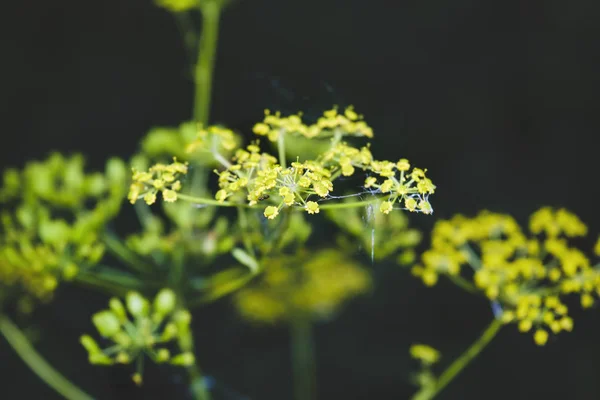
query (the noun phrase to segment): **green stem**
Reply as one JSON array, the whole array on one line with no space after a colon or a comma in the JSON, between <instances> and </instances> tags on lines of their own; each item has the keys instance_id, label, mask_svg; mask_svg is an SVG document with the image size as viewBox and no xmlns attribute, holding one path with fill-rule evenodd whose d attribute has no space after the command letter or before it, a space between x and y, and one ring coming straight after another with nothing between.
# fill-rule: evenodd
<instances>
[{"instance_id":1,"label":"green stem","mask_svg":"<svg viewBox=\"0 0 600 400\"><path fill-rule=\"evenodd\" d=\"M134 269L139 272L147 273L153 269L152 265L148 264L129 248L116 236L110 233L106 233L102 235L102 240L109 252L117 257Z\"/></svg>"},{"instance_id":2,"label":"green stem","mask_svg":"<svg viewBox=\"0 0 600 400\"><path fill-rule=\"evenodd\" d=\"M316 368L311 321L306 315L301 315L292 316L291 327L291 336L292 366L293 372L295 400L312 400L316 399Z\"/></svg>"},{"instance_id":3,"label":"green stem","mask_svg":"<svg viewBox=\"0 0 600 400\"><path fill-rule=\"evenodd\" d=\"M244 203L238 204L225 201L224 202L220 202L214 199L194 196L178 193L176 198L183 200L191 202L196 204L203 205L215 206L224 207L250 207Z\"/></svg>"},{"instance_id":4,"label":"green stem","mask_svg":"<svg viewBox=\"0 0 600 400\"><path fill-rule=\"evenodd\" d=\"M210 400L211 396L207 390L202 373L198 365L194 364L187 369L190 382L190 388L192 393L195 400Z\"/></svg>"},{"instance_id":5,"label":"green stem","mask_svg":"<svg viewBox=\"0 0 600 400\"><path fill-rule=\"evenodd\" d=\"M74 282L105 291L112 295L124 296L129 290L141 290L148 286L157 286L157 282L146 281L142 282L133 276L125 274L121 272L106 266L103 267L98 265L91 271L83 271L77 274L74 279Z\"/></svg>"},{"instance_id":6,"label":"green stem","mask_svg":"<svg viewBox=\"0 0 600 400\"><path fill-rule=\"evenodd\" d=\"M287 167L285 148L285 142L284 133L280 132L277 139L278 154L279 158L279 162L283 169L286 169Z\"/></svg>"},{"instance_id":7,"label":"green stem","mask_svg":"<svg viewBox=\"0 0 600 400\"><path fill-rule=\"evenodd\" d=\"M382 200L378 197L368 200L359 201L353 202L345 202L335 203L323 204L319 204L319 209L339 209L350 208L361 207L376 203Z\"/></svg>"},{"instance_id":8,"label":"green stem","mask_svg":"<svg viewBox=\"0 0 600 400\"><path fill-rule=\"evenodd\" d=\"M464 290L470 293L475 294L480 294L483 293L479 290L471 283L459 275L456 275L448 274L449 279L455 284Z\"/></svg>"},{"instance_id":9,"label":"green stem","mask_svg":"<svg viewBox=\"0 0 600 400\"><path fill-rule=\"evenodd\" d=\"M205 304L213 302L221 298L234 292L243 287L254 278L258 274L254 273L249 273L242 277L227 283L223 285L217 290L213 291L209 294L201 297L194 298L188 302L188 307L193 308Z\"/></svg>"},{"instance_id":10,"label":"green stem","mask_svg":"<svg viewBox=\"0 0 600 400\"><path fill-rule=\"evenodd\" d=\"M84 392L72 383L57 371L35 350L21 330L6 316L0 314L0 332L5 338L9 344L33 372L49 386L66 399L73 400L92 400L93 398Z\"/></svg>"},{"instance_id":11,"label":"green stem","mask_svg":"<svg viewBox=\"0 0 600 400\"><path fill-rule=\"evenodd\" d=\"M177 195L178 199L187 201L201 205L225 207L233 207L256 208L264 208L264 204L257 204L253 206L250 206L246 203L235 203L224 201L225 202L220 202L214 199L194 196L178 193ZM321 203L319 206L320 209L337 209L361 207L376 203L381 200L379 198L375 198L369 200L350 202L330 203L326 204ZM296 209L301 209L303 208L297 205Z\"/></svg>"},{"instance_id":12,"label":"green stem","mask_svg":"<svg viewBox=\"0 0 600 400\"><path fill-rule=\"evenodd\" d=\"M256 254L251 240L248 220L245 209L241 207L236 208L238 212L238 216L242 233L242 240L247 252L255 258L256 258Z\"/></svg>"},{"instance_id":13,"label":"green stem","mask_svg":"<svg viewBox=\"0 0 600 400\"><path fill-rule=\"evenodd\" d=\"M212 0L214 1L202 1L199 6L202 17L202 26L200 36L200 41L195 70L195 92L193 118L203 126L207 125L209 121L213 75L218 37L219 23L221 11L223 6L220 1Z\"/></svg>"},{"instance_id":14,"label":"green stem","mask_svg":"<svg viewBox=\"0 0 600 400\"><path fill-rule=\"evenodd\" d=\"M421 396L417 398L420 400L428 400L432 399L442 390L490 343L490 342L496 335L499 330L503 325L502 321L498 319L494 319L488 326L478 339L464 352L456 359L452 363L439 377L433 390L429 391L426 396ZM416 395L413 400L417 399Z\"/></svg>"}]
</instances>

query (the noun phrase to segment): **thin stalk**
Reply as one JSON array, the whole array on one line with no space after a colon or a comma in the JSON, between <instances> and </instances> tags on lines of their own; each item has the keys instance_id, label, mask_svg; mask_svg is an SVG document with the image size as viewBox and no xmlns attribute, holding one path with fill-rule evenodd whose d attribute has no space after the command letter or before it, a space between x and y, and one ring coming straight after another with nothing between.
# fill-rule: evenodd
<instances>
[{"instance_id":1,"label":"thin stalk","mask_svg":"<svg viewBox=\"0 0 600 400\"><path fill-rule=\"evenodd\" d=\"M93 398L75 385L62 375L47 362L35 349L21 330L6 316L0 314L0 332L18 355L32 371L50 387L66 399L71 400L93 400Z\"/></svg>"},{"instance_id":2,"label":"thin stalk","mask_svg":"<svg viewBox=\"0 0 600 400\"><path fill-rule=\"evenodd\" d=\"M278 154L279 158L279 162L283 169L287 168L286 158L285 147L285 140L284 133L280 132L277 139Z\"/></svg>"},{"instance_id":3,"label":"thin stalk","mask_svg":"<svg viewBox=\"0 0 600 400\"><path fill-rule=\"evenodd\" d=\"M218 1L201 1L199 7L202 17L202 26L200 36L199 48L195 70L195 90L193 114L193 118L203 126L208 125L210 111L212 88L213 74L218 40L219 22L223 5Z\"/></svg>"},{"instance_id":4,"label":"thin stalk","mask_svg":"<svg viewBox=\"0 0 600 400\"><path fill-rule=\"evenodd\" d=\"M238 204L225 201L224 202L220 202L214 199L202 197L193 196L180 193L178 193L176 198L183 200L191 202L196 204L203 205L225 207L250 207L245 203Z\"/></svg>"},{"instance_id":5,"label":"thin stalk","mask_svg":"<svg viewBox=\"0 0 600 400\"><path fill-rule=\"evenodd\" d=\"M433 390L429 391L426 395L414 396L413 400L417 399L422 400L428 400L432 399L441 391L490 343L490 342L496 335L501 327L503 326L503 322L498 319L494 319L488 326L478 339L457 358L452 363L439 377Z\"/></svg>"},{"instance_id":6,"label":"thin stalk","mask_svg":"<svg viewBox=\"0 0 600 400\"><path fill-rule=\"evenodd\" d=\"M80 284L107 292L112 295L117 295L121 296L126 294L129 290L141 290L149 286L156 286L161 282L151 281L141 281L134 276L128 275L109 267L98 265L90 271L82 271L77 274L73 281Z\"/></svg>"},{"instance_id":7,"label":"thin stalk","mask_svg":"<svg viewBox=\"0 0 600 400\"><path fill-rule=\"evenodd\" d=\"M249 273L242 277L221 286L220 289L209 294L201 297L197 297L193 299L188 302L188 307L193 308L205 304L213 302L221 298L234 292L243 287L254 278L258 274L254 273Z\"/></svg>"},{"instance_id":8,"label":"thin stalk","mask_svg":"<svg viewBox=\"0 0 600 400\"><path fill-rule=\"evenodd\" d=\"M195 400L210 400L211 396L207 390L206 386L200 367L196 364L195 364L187 368L190 384L191 391Z\"/></svg>"},{"instance_id":9,"label":"thin stalk","mask_svg":"<svg viewBox=\"0 0 600 400\"><path fill-rule=\"evenodd\" d=\"M102 240L109 252L127 264L133 269L139 272L146 273L152 271L153 266L147 263L128 247L116 236L110 233L106 233L102 235Z\"/></svg>"},{"instance_id":10,"label":"thin stalk","mask_svg":"<svg viewBox=\"0 0 600 400\"><path fill-rule=\"evenodd\" d=\"M250 232L248 220L245 209L241 207L237 208L238 213L238 217L240 224L242 232L242 239L245 247L248 252L256 259L256 254L250 238Z\"/></svg>"},{"instance_id":11,"label":"thin stalk","mask_svg":"<svg viewBox=\"0 0 600 400\"><path fill-rule=\"evenodd\" d=\"M246 203L234 203L225 201L221 202L211 198L199 197L178 193L177 195L178 199L188 201L197 204L210 206L229 207L259 208L264 208L264 204L258 204L251 206ZM327 204L319 203L319 209L339 209L361 207L376 203L381 200L379 198L374 198L374 199L352 202L328 203ZM294 207L295 208L301 209L304 207L298 206Z\"/></svg>"},{"instance_id":12,"label":"thin stalk","mask_svg":"<svg viewBox=\"0 0 600 400\"><path fill-rule=\"evenodd\" d=\"M464 290L470 293L475 294L481 294L481 291L480 291L471 283L460 275L456 275L448 274L448 278L455 284Z\"/></svg>"},{"instance_id":13,"label":"thin stalk","mask_svg":"<svg viewBox=\"0 0 600 400\"><path fill-rule=\"evenodd\" d=\"M312 400L316 399L316 372L315 353L313 339L311 320L306 315L296 315L292 317L291 326L291 352L294 386L294 400Z\"/></svg>"}]
</instances>

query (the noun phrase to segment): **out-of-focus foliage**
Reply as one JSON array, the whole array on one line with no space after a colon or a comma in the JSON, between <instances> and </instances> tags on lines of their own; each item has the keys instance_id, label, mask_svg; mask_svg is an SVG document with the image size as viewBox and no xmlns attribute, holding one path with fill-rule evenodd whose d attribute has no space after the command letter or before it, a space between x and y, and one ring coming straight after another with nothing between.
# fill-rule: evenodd
<instances>
[{"instance_id":1,"label":"out-of-focus foliage","mask_svg":"<svg viewBox=\"0 0 600 400\"><path fill-rule=\"evenodd\" d=\"M19 292L43 300L49 299L61 280L74 278L79 270L91 267L101 259L105 248L99 237L104 226L119 210L126 191L128 179L124 162L118 159L108 160L104 173L85 173L82 155L68 157L55 153L42 162L29 162L23 170L11 169L5 171L0 196L2 206L0 238L0 283L6 292Z\"/></svg>"}]
</instances>

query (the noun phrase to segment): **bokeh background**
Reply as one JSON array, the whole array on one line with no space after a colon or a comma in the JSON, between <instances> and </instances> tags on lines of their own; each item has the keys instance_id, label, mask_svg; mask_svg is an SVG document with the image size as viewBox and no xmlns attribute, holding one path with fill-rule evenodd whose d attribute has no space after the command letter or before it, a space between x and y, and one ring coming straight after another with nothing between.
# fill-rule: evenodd
<instances>
[{"instance_id":1,"label":"bokeh background","mask_svg":"<svg viewBox=\"0 0 600 400\"><path fill-rule=\"evenodd\" d=\"M212 120L247 133L266 107L315 116L333 104L354 104L376 131L373 149L378 158L408 157L415 165L426 166L439 191L433 198L434 216L411 215L411 223L427 231L436 219L486 209L513 214L523 224L530 213L542 205L563 206L578 214L590 226L589 248L600 231L598 208L598 151L600 73L597 52L600 41L599 5L592 1L362 0L240 0L223 15L216 71ZM127 157L136 150L137 142L153 125L177 125L191 114L192 87L187 56L172 16L147 0L59 1L25 0L3 4L0 14L0 166L22 166L28 159L45 157L51 150L85 153L91 167L100 167L109 155ZM440 349L447 360L458 354L474 340L492 317L489 304L445 282L427 290L406 271L392 265L373 264L376 292L350 302L334 320L316 326L319 399L407 399L414 390L408 376L417 367L407 356L412 342L424 342ZM599 399L600 391L600 309L581 312L574 306L575 332L561 334L542 349L535 346L530 335L519 334L513 325L503 330L494 342L438 398L443 399ZM288 334L284 327L260 328L241 322L226 299L199 310L195 315L198 357L205 372L216 380L216 399L291 399ZM150 368L142 390L130 383L129 370L88 366L77 336L91 328L89 316L105 304L106 298L83 290L61 290L54 303L37 311L35 327L43 332L38 349L69 377L99 399L186 399L185 377L170 369ZM59 398L29 371L4 342L0 339L0 398Z\"/></svg>"}]
</instances>

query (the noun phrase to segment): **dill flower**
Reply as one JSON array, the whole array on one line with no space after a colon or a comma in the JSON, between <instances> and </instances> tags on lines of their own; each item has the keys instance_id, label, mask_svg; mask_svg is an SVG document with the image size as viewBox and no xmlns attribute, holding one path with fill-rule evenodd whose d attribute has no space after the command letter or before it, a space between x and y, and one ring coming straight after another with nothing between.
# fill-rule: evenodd
<instances>
[{"instance_id":1,"label":"dill flower","mask_svg":"<svg viewBox=\"0 0 600 400\"><path fill-rule=\"evenodd\" d=\"M296 135L308 138L326 138L336 136L361 136L369 138L373 138L373 133L372 128L368 126L361 115L357 114L352 106L346 108L343 114L339 113L337 108L325 111L315 124L305 125L302 120L302 114L283 116L278 112L273 113L269 110L265 110L265 116L263 121L254 125L253 132L258 135L265 136L272 142L277 141L280 135Z\"/></svg>"},{"instance_id":2,"label":"dill flower","mask_svg":"<svg viewBox=\"0 0 600 400\"><path fill-rule=\"evenodd\" d=\"M411 167L410 162L403 158L396 162L375 160L368 145L356 148L343 141L346 136L373 138L372 130L351 106L340 114L336 108L326 111L313 125L305 125L300 114L286 116L266 110L264 120L253 127L255 135L267 137L270 142L277 142L278 158L261 150L258 140L243 148L238 146L238 137L232 131L222 127L214 126L198 130L197 137L185 145L185 153L190 154L208 155L221 165L217 171L219 188L213 196L216 201L225 205L244 204L252 208L263 201L265 217L275 219L283 207L291 207L305 210L308 214L317 214L320 209L319 202L333 198L334 183L338 178L355 176L359 171L370 175L363 186L373 193L381 194L388 202L381 204L380 212L388 214L395 208L402 208L409 211L431 214L433 210L428 198L435 192L435 186L426 175L426 170ZM173 165L157 164L142 172L135 170L129 196L132 203L142 196L147 204L155 203L159 190L166 202L175 202L182 185L173 172L168 170ZM323 150L313 158L301 161L298 155L289 167L286 161L287 148L285 142L286 136L322 141L318 147ZM159 137L152 148L160 148L159 144L167 140ZM322 147L323 139L328 140L329 145ZM160 174L165 173L171 180L164 179ZM182 175L186 171L176 171ZM188 201L194 201L188 196Z\"/></svg>"},{"instance_id":3,"label":"dill flower","mask_svg":"<svg viewBox=\"0 0 600 400\"><path fill-rule=\"evenodd\" d=\"M129 201L133 204L142 197L146 203L150 205L156 201L157 193L161 192L164 200L167 202L174 202L177 198L177 192L181 190L181 182L178 177L187 173L187 164L181 163L175 160L170 164L156 164L150 167L148 171L137 171L134 169L128 197Z\"/></svg>"},{"instance_id":4,"label":"dill flower","mask_svg":"<svg viewBox=\"0 0 600 400\"><path fill-rule=\"evenodd\" d=\"M447 221L439 221L434 228L431 241L431 248L422 254L420 264L413 267L413 274L421 278L426 285L431 286L435 284L439 275L446 275L462 286L481 292L490 300L498 303L502 309L501 319L506 323L515 322L521 332L534 332L534 343L544 345L548 340L548 335L573 330L573 321L563 300L566 296L574 294L580 297L581 307L590 308L600 292L600 271L592 266L587 256L578 249L570 246L567 239L587 234L587 228L577 216L564 209L555 210L546 206L532 214L529 225L530 235L525 234L512 217L484 211L472 219L459 215Z\"/></svg>"},{"instance_id":5,"label":"dill flower","mask_svg":"<svg viewBox=\"0 0 600 400\"><path fill-rule=\"evenodd\" d=\"M193 365L195 361L194 354L185 351L177 353L177 348L185 347L183 344L191 340L190 322L192 317L187 310L176 308L176 296L171 289L164 289L157 293L152 303L137 292L131 292L126 295L125 306L119 298L112 298L109 302L109 309L98 312L92 316L92 320L98 332L104 339L113 342L110 346L104 349L89 335L83 335L80 340L88 353L90 363L97 365L130 364L135 362L137 370L132 379L138 384L142 384L142 374L144 354L157 363L169 363L173 365L186 366Z\"/></svg>"},{"instance_id":6,"label":"dill flower","mask_svg":"<svg viewBox=\"0 0 600 400\"><path fill-rule=\"evenodd\" d=\"M264 272L260 281L239 291L234 297L236 308L243 317L255 322L272 323L288 320L299 313L317 318L330 316L347 300L368 290L371 285L371 279L367 271L338 251L331 249L310 254L302 251L298 256L284 256L268 259L264 263Z\"/></svg>"}]
</instances>

